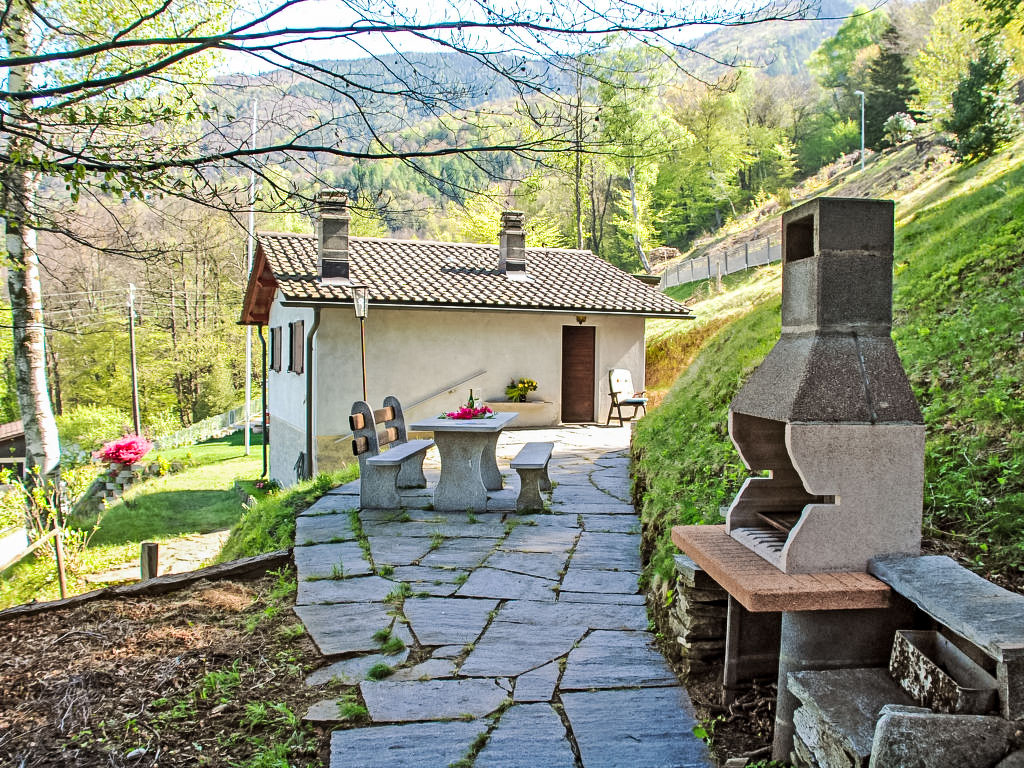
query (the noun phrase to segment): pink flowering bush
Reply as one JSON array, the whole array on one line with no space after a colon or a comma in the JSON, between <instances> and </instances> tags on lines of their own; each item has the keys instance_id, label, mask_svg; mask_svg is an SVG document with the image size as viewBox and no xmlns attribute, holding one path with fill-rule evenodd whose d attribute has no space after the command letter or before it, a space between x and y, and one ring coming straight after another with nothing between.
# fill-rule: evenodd
<instances>
[{"instance_id":1,"label":"pink flowering bush","mask_svg":"<svg viewBox=\"0 0 1024 768\"><path fill-rule=\"evenodd\" d=\"M448 412L443 414L443 418L464 420L480 418L490 418L493 414L492 410L489 406L474 407L466 405L455 411Z\"/></svg>"},{"instance_id":2,"label":"pink flowering bush","mask_svg":"<svg viewBox=\"0 0 1024 768\"><path fill-rule=\"evenodd\" d=\"M110 463L132 464L140 460L153 448L153 444L140 435L128 435L117 440L105 444L94 456Z\"/></svg>"}]
</instances>

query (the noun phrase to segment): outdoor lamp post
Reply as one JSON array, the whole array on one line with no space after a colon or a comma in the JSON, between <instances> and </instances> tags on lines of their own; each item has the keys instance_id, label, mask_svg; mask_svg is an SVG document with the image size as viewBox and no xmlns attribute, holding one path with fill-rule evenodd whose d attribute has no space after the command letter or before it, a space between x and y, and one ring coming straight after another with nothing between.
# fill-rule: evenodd
<instances>
[{"instance_id":1,"label":"outdoor lamp post","mask_svg":"<svg viewBox=\"0 0 1024 768\"><path fill-rule=\"evenodd\" d=\"M359 319L360 325L361 361L362 369L362 388L363 400L367 402L366 371L366 352L365 329L365 320L368 313L369 299L367 286L363 285L352 285L351 290L354 310L356 317Z\"/></svg>"},{"instance_id":2,"label":"outdoor lamp post","mask_svg":"<svg viewBox=\"0 0 1024 768\"><path fill-rule=\"evenodd\" d=\"M864 154L865 152L865 93L861 90L855 90L853 94L860 97L861 136L860 155L861 172L864 172L865 162Z\"/></svg>"}]
</instances>

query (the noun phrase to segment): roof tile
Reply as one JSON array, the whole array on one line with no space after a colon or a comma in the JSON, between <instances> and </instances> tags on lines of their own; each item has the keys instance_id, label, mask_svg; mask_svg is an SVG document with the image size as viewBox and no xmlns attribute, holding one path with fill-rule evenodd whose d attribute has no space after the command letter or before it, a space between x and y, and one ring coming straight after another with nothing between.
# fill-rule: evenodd
<instances>
[{"instance_id":1,"label":"roof tile","mask_svg":"<svg viewBox=\"0 0 1024 768\"><path fill-rule=\"evenodd\" d=\"M367 285L371 302L418 305L502 307L520 309L626 313L691 317L690 309L585 250L527 248L528 280L512 280L498 270L498 245L436 242L352 237L350 241L350 273L353 281ZM350 301L349 289L343 284L320 283L316 274L317 242L315 236L278 233L258 233L258 241L287 301Z\"/></svg>"}]
</instances>

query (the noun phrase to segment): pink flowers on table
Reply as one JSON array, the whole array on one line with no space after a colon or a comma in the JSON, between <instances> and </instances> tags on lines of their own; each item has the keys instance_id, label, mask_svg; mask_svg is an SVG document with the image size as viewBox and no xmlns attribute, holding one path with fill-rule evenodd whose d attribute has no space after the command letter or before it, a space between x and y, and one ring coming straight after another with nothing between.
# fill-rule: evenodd
<instances>
[{"instance_id":1,"label":"pink flowers on table","mask_svg":"<svg viewBox=\"0 0 1024 768\"><path fill-rule=\"evenodd\" d=\"M140 435L129 435L105 444L94 456L108 462L130 465L140 460L153 448L153 444Z\"/></svg>"},{"instance_id":2,"label":"pink flowers on table","mask_svg":"<svg viewBox=\"0 0 1024 768\"><path fill-rule=\"evenodd\" d=\"M460 419L464 420L482 418L489 418L493 416L493 410L487 406L473 407L468 405L464 405L457 410L442 414L442 418L453 419Z\"/></svg>"}]
</instances>

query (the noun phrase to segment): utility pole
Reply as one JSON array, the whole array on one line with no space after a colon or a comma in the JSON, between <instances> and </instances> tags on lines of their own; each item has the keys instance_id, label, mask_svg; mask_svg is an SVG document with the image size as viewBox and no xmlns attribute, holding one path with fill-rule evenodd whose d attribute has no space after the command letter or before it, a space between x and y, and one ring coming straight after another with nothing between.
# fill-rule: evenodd
<instances>
[{"instance_id":1,"label":"utility pole","mask_svg":"<svg viewBox=\"0 0 1024 768\"><path fill-rule=\"evenodd\" d=\"M860 116L861 130L860 153L860 160L861 172L863 172L865 167L865 93L861 90L855 90L854 95L860 96Z\"/></svg>"},{"instance_id":2,"label":"utility pole","mask_svg":"<svg viewBox=\"0 0 1024 768\"><path fill-rule=\"evenodd\" d=\"M244 429L244 455L249 456L251 452L251 434L250 430L252 389L251 384L252 354L252 325L246 325L245 384ZM250 280L254 259L254 242L256 183L255 169L250 169L249 190L249 206L246 280ZM257 116L258 100L254 100L253 105L251 128L251 145L255 146L257 127ZM267 406L263 403L264 411ZM267 438L264 433L263 440Z\"/></svg>"},{"instance_id":3,"label":"utility pole","mask_svg":"<svg viewBox=\"0 0 1024 768\"><path fill-rule=\"evenodd\" d=\"M130 284L128 298L128 324L130 348L131 379L132 387L132 406L134 433L140 436L141 430L137 375L136 348L135 342L134 325L135 312L134 308L135 288L134 284Z\"/></svg>"}]
</instances>

